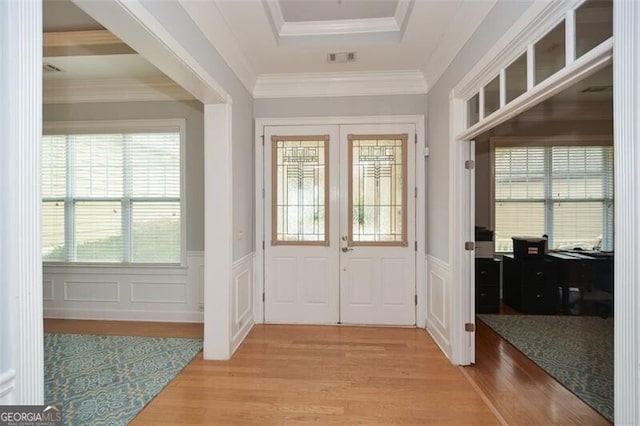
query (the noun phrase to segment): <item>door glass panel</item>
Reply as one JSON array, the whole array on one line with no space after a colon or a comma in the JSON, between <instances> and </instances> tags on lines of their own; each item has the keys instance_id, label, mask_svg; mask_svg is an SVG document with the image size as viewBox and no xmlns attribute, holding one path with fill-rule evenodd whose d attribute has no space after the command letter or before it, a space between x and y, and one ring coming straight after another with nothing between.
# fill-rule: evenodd
<instances>
[{"instance_id":1,"label":"door glass panel","mask_svg":"<svg viewBox=\"0 0 640 426\"><path fill-rule=\"evenodd\" d=\"M535 44L535 80L536 84L540 83L561 69L565 66L565 22L563 21L559 24Z\"/></svg>"},{"instance_id":2,"label":"door glass panel","mask_svg":"<svg viewBox=\"0 0 640 426\"><path fill-rule=\"evenodd\" d=\"M328 232L329 220L328 211L329 203L327 186L329 171L328 157L329 135L318 136L272 136L272 245L329 245Z\"/></svg>"},{"instance_id":3,"label":"door glass panel","mask_svg":"<svg viewBox=\"0 0 640 426\"><path fill-rule=\"evenodd\" d=\"M500 84L499 77L496 77L484 87L484 117L486 117L497 110L500 106Z\"/></svg>"},{"instance_id":4,"label":"door glass panel","mask_svg":"<svg viewBox=\"0 0 640 426\"><path fill-rule=\"evenodd\" d=\"M527 91L527 65L526 54L522 54L521 56L509 65L506 69L506 103L510 102Z\"/></svg>"},{"instance_id":5,"label":"door glass panel","mask_svg":"<svg viewBox=\"0 0 640 426\"><path fill-rule=\"evenodd\" d=\"M576 58L580 57L601 43L612 37L613 21L613 0L586 0L580 7L576 9L575 15L576 25Z\"/></svg>"},{"instance_id":6,"label":"door glass panel","mask_svg":"<svg viewBox=\"0 0 640 426\"><path fill-rule=\"evenodd\" d=\"M350 216L349 242L353 245L384 245L407 246L406 222L407 218L406 206L407 202L407 134L400 135L349 135L349 206Z\"/></svg>"}]
</instances>

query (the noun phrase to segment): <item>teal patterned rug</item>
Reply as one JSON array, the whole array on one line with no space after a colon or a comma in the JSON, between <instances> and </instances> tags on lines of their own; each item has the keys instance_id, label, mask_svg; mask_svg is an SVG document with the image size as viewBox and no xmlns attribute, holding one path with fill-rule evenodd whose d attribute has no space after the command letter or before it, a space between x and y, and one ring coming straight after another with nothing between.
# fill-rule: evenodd
<instances>
[{"instance_id":1,"label":"teal patterned rug","mask_svg":"<svg viewBox=\"0 0 640 426\"><path fill-rule=\"evenodd\" d=\"M61 404L63 408L63 425L126 425L202 350L202 340L195 339L55 334L46 333L44 340L45 404Z\"/></svg>"},{"instance_id":2,"label":"teal patterned rug","mask_svg":"<svg viewBox=\"0 0 640 426\"><path fill-rule=\"evenodd\" d=\"M603 319L589 316L497 315L482 314L477 317L590 406L612 422L614 418L614 318Z\"/></svg>"}]
</instances>

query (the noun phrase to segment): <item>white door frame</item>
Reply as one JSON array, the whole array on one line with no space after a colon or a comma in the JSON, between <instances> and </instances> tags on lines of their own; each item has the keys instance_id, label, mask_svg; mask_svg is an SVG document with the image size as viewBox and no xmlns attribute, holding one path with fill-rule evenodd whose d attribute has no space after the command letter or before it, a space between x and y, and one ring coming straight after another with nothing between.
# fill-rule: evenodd
<instances>
[{"instance_id":1,"label":"white door frame","mask_svg":"<svg viewBox=\"0 0 640 426\"><path fill-rule=\"evenodd\" d=\"M526 92L505 106L503 98L499 109L470 127L466 127L466 101L475 93L480 93L482 99L482 86L498 75L502 75L501 69L526 51L532 58L532 44L563 19L571 15L573 10L581 1L574 0L566 2L535 3L503 38L472 69L450 93L450 138L449 142L450 228L449 254L451 275L451 311L452 315L451 348L451 359L454 364L467 365L475 362L474 349L469 343L469 333L474 338L475 333L465 332L465 323L475 323L473 310L469 308L473 291L470 277L473 266L464 249L464 242L473 240L472 230L474 218L468 216L469 191L465 183L468 178L464 168L464 162L467 158L467 150L461 146L486 131L512 118L565 89L611 63L613 54L613 42L609 40L577 59L567 58L568 65L536 86L530 78Z\"/></svg>"},{"instance_id":2,"label":"white door frame","mask_svg":"<svg viewBox=\"0 0 640 426\"><path fill-rule=\"evenodd\" d=\"M264 292L264 201L263 197L264 179L264 154L263 135L265 126L339 125L358 124L414 124L418 143L416 149L416 185L418 189L418 195L416 199L416 238L417 242L416 261L416 292L417 296L416 315L417 326L423 329L426 322L427 296L425 279L426 275L425 265L426 219L425 190L426 186L425 173L425 161L421 154L424 150L425 142L425 115L400 115L396 116L361 116L282 118L255 118L255 240L256 254L255 258L254 319L255 323L264 323L264 302L262 296Z\"/></svg>"},{"instance_id":3,"label":"white door frame","mask_svg":"<svg viewBox=\"0 0 640 426\"><path fill-rule=\"evenodd\" d=\"M563 8L575 7L580 1L567 2L536 2L514 26L456 87L450 94L450 212L453 216L450 227L450 251L452 292L451 307L453 315L452 344L452 362L465 365L473 361L472 354L465 344L464 322L469 322L468 311L460 307L470 293L468 278L464 279L466 267L456 256L463 240L461 236L468 220L463 210L466 195L456 193L460 189L460 164L465 155L460 146L477 135L505 121L566 88L613 61L614 70L614 161L616 172L615 198L616 202L615 217L617 230L615 244L615 305L616 311L614 393L616 422L622 424L640 424L640 410L636 402L640 399L640 313L637 308L640 301L640 263L636 262L640 254L640 226L638 218L640 207L640 174L637 169L640 162L640 126L636 123L640 112L640 83L637 77L640 73L640 28L637 24L640 20L640 1L614 1L613 42L604 43L537 86L530 84L529 91L465 131L465 99L495 76L498 70L515 58L526 46L555 25L564 14Z\"/></svg>"},{"instance_id":4,"label":"white door frame","mask_svg":"<svg viewBox=\"0 0 640 426\"><path fill-rule=\"evenodd\" d=\"M189 49L174 37L171 29L165 27L137 0L96 1L90 0L72 0L75 4L125 42L204 104L205 217L204 304L204 359L228 359L232 356L231 327L231 299L233 237L232 186L232 98L210 73L189 53Z\"/></svg>"}]
</instances>

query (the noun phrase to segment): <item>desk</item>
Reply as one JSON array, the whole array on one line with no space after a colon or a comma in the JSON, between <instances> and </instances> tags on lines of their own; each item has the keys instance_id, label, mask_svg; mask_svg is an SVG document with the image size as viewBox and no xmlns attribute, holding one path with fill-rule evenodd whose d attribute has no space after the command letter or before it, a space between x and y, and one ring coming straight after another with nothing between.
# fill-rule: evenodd
<instances>
[{"instance_id":1,"label":"desk","mask_svg":"<svg viewBox=\"0 0 640 426\"><path fill-rule=\"evenodd\" d=\"M546 255L559 265L559 286L562 290L561 295L562 313L566 315L572 314L570 303L570 289L575 288L580 292L581 298L588 299L596 303L612 304L613 282L613 255L596 252L557 252Z\"/></svg>"},{"instance_id":2,"label":"desk","mask_svg":"<svg viewBox=\"0 0 640 426\"><path fill-rule=\"evenodd\" d=\"M560 310L561 314L571 314L570 297L570 288L578 288L582 300L589 300L597 304L600 315L608 316L612 308L613 290L613 257L612 253L588 252L555 252L539 257L526 257L517 259L512 255L503 255L503 300L511 307L525 314L557 314Z\"/></svg>"}]
</instances>

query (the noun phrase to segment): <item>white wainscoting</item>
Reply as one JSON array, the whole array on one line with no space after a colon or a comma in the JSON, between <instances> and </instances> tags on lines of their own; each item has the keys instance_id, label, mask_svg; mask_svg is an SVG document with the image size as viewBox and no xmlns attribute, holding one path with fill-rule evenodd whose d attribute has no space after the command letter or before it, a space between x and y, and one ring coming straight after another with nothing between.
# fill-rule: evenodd
<instances>
[{"instance_id":1,"label":"white wainscoting","mask_svg":"<svg viewBox=\"0 0 640 426\"><path fill-rule=\"evenodd\" d=\"M204 252L190 251L187 255L187 267L134 267L67 265L44 266L43 270L44 318L149 321L186 322L203 322L203 286Z\"/></svg>"},{"instance_id":2,"label":"white wainscoting","mask_svg":"<svg viewBox=\"0 0 640 426\"><path fill-rule=\"evenodd\" d=\"M437 258L427 254L427 297L428 303L427 330L448 358L451 359L451 322L450 301L451 297L449 265Z\"/></svg>"},{"instance_id":3,"label":"white wainscoting","mask_svg":"<svg viewBox=\"0 0 640 426\"><path fill-rule=\"evenodd\" d=\"M255 252L251 253L235 261L232 266L231 309L231 354L235 352L250 331L254 324L253 313L253 302Z\"/></svg>"}]
</instances>

